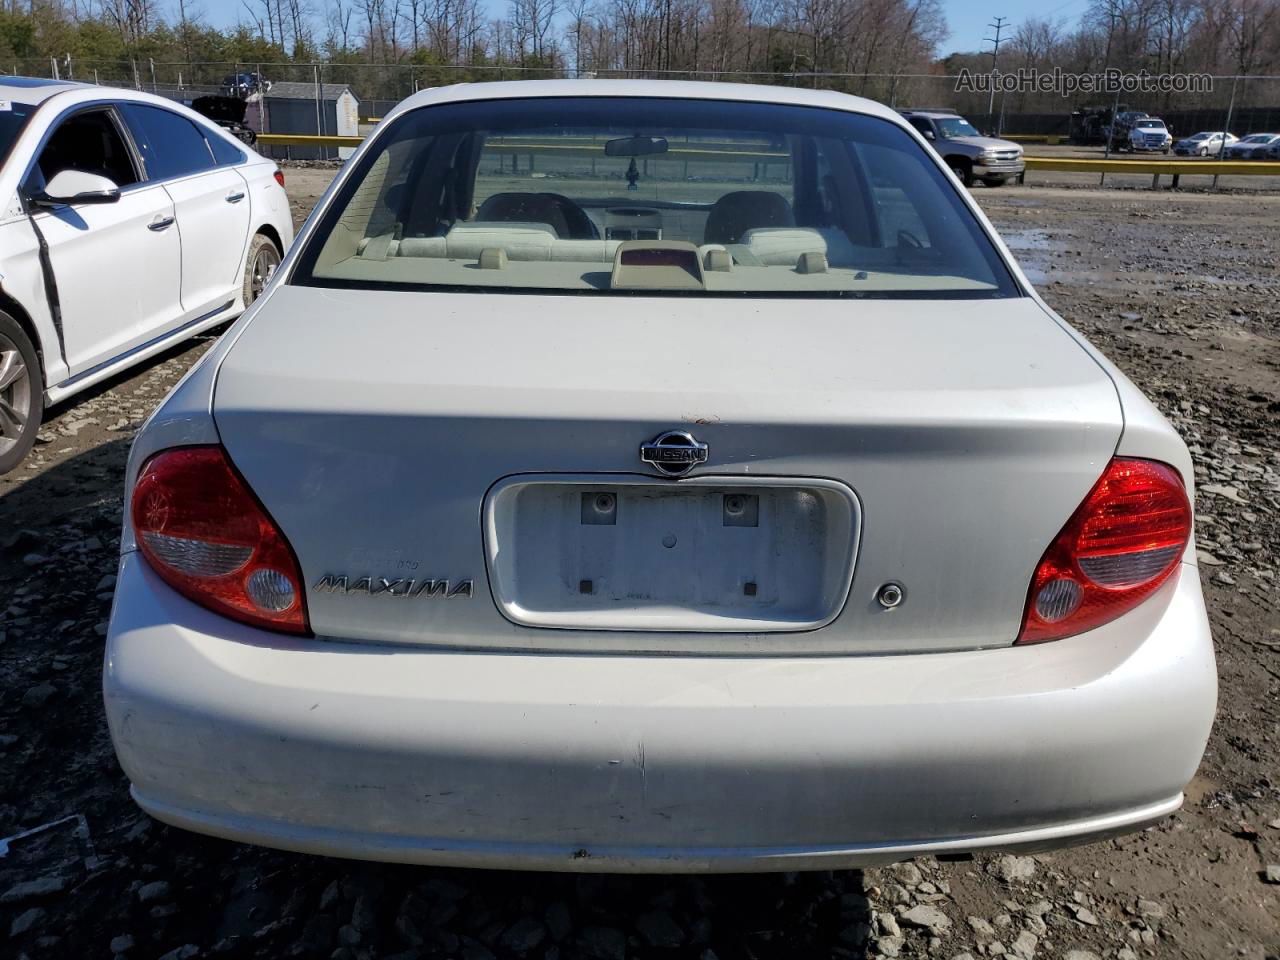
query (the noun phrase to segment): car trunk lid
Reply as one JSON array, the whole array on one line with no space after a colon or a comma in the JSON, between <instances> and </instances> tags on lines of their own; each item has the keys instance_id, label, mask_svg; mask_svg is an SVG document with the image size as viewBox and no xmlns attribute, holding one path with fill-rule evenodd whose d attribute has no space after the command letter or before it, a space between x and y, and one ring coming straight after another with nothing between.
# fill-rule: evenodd
<instances>
[{"instance_id":1,"label":"car trunk lid","mask_svg":"<svg viewBox=\"0 0 1280 960\"><path fill-rule=\"evenodd\" d=\"M213 410L226 450L294 545L307 581L310 622L317 635L352 641L560 650L750 653L907 652L1010 644L1017 633L1030 577L1044 548L1087 493L1114 451L1123 424L1114 385L1083 348L1031 298L976 300L879 300L570 296L340 290L284 286L242 334L220 367ZM641 459L640 446L669 431L689 433L707 452L682 481ZM642 522L604 530L587 516L601 492ZM728 495L756 496L756 533L729 530ZM888 582L901 586L906 599L888 609L876 597Z\"/></svg>"}]
</instances>

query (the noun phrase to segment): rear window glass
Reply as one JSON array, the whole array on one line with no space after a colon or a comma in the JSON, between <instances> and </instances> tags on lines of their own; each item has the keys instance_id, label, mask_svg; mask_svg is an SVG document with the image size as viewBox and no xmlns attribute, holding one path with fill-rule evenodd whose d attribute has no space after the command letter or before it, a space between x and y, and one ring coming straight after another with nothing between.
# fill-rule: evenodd
<instances>
[{"instance_id":1,"label":"rear window glass","mask_svg":"<svg viewBox=\"0 0 1280 960\"><path fill-rule=\"evenodd\" d=\"M130 103L122 104L129 126L138 134L135 139L143 155L148 179L161 180L193 174L214 167L214 160L203 134L190 120L166 109Z\"/></svg>"},{"instance_id":2,"label":"rear window glass","mask_svg":"<svg viewBox=\"0 0 1280 960\"><path fill-rule=\"evenodd\" d=\"M293 282L334 286L624 293L628 292L756 295L985 297L1018 295L1007 268L937 162L900 127L878 118L828 109L721 101L626 98L561 98L472 102L420 108L393 121L360 157L306 244Z\"/></svg>"},{"instance_id":3,"label":"rear window glass","mask_svg":"<svg viewBox=\"0 0 1280 960\"><path fill-rule=\"evenodd\" d=\"M213 133L205 133L206 140L218 165L228 165L240 163L245 159L244 153L225 139Z\"/></svg>"}]
</instances>

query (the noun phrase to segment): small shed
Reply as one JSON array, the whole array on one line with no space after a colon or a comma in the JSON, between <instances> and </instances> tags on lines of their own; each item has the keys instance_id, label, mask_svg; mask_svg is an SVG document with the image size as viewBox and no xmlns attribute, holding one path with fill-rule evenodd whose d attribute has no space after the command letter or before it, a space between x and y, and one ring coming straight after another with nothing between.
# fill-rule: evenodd
<instances>
[{"instance_id":1,"label":"small shed","mask_svg":"<svg viewBox=\"0 0 1280 960\"><path fill-rule=\"evenodd\" d=\"M273 83L262 97L263 114L259 133L359 136L359 99L349 85L337 83L315 83L282 81ZM355 150L351 147L333 147L265 146L259 150L277 159L347 159Z\"/></svg>"}]
</instances>

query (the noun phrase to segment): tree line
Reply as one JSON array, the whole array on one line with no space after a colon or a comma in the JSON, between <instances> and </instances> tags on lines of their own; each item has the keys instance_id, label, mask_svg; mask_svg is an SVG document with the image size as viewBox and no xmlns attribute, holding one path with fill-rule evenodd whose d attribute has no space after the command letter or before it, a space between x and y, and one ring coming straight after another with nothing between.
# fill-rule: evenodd
<instances>
[{"instance_id":1,"label":"tree line","mask_svg":"<svg viewBox=\"0 0 1280 960\"><path fill-rule=\"evenodd\" d=\"M1280 0L1093 0L1076 25L1068 28L1067 21L1032 17L1017 23L1008 43L1002 45L998 66L1003 71L1055 69L1078 74L1098 74L1110 68L1133 74L1205 74L1217 77L1270 77L1237 84L1237 102L1280 107ZM1006 112L1062 111L1063 97L1024 91L1005 96ZM1120 98L1144 109L1166 111L1173 107L1198 105L1184 94L1157 93ZM954 54L941 60L945 72L954 74L963 69L990 71L990 54ZM1218 81L1211 96L1197 98L1200 102L1226 103L1233 83ZM988 98L958 98L974 112L986 112ZM1112 103L1112 98L1080 95L1076 103Z\"/></svg>"},{"instance_id":2,"label":"tree line","mask_svg":"<svg viewBox=\"0 0 1280 960\"><path fill-rule=\"evenodd\" d=\"M993 66L990 50L937 56L948 30L938 0L511 0L497 11L484 0L238 0L238 24L215 30L192 0L41 0L0 0L0 68L114 82L212 84L226 64L270 64L271 79L312 79L314 62L325 62L324 79L352 82L363 97L400 97L415 87L463 79L529 76L704 76L818 86L867 95L899 105L921 101L985 109L987 103L956 96L947 78L963 68L986 72ZM1091 73L1113 68L1129 71L1280 75L1280 0L1093 0L1078 22L1031 17L1017 21L995 64L1003 71L1025 68ZM1019 92L1003 98L1009 110L1065 109L1061 96ZM130 76L109 75L108 64L129 65ZM978 38L955 38L973 48Z\"/></svg>"}]
</instances>

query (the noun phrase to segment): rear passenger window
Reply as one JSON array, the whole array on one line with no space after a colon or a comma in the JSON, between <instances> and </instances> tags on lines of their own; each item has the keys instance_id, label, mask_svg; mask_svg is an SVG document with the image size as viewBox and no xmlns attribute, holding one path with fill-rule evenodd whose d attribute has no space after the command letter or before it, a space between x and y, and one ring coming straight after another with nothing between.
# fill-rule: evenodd
<instances>
[{"instance_id":1,"label":"rear passenger window","mask_svg":"<svg viewBox=\"0 0 1280 960\"><path fill-rule=\"evenodd\" d=\"M230 165L242 162L245 158L242 152L222 137L210 133L205 135L209 146L218 165Z\"/></svg>"},{"instance_id":2,"label":"rear passenger window","mask_svg":"<svg viewBox=\"0 0 1280 960\"><path fill-rule=\"evenodd\" d=\"M189 175L212 168L216 163L203 134L196 125L184 117L162 108L130 103L125 103L122 107L143 156L149 179L160 180Z\"/></svg>"}]
</instances>

